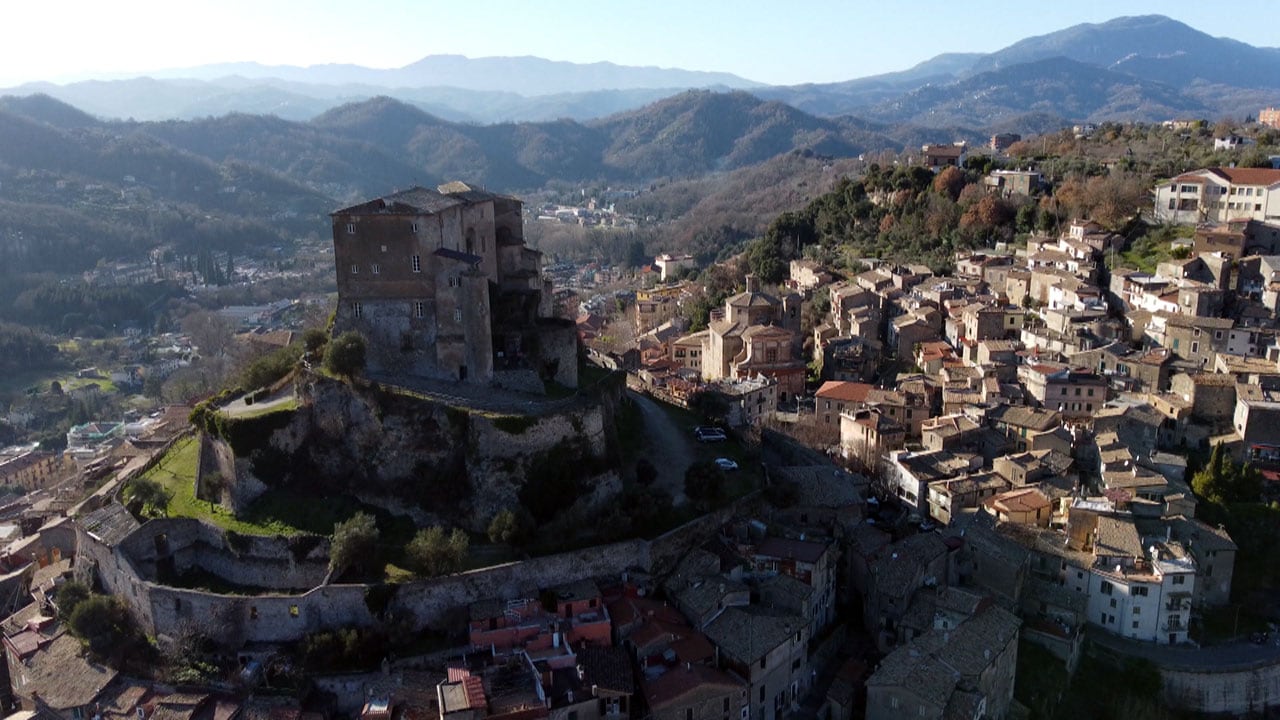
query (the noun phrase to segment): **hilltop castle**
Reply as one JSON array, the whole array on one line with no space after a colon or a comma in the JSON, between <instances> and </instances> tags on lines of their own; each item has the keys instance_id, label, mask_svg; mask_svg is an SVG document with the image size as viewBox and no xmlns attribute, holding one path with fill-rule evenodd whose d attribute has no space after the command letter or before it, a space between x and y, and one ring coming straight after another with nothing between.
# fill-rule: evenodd
<instances>
[{"instance_id":1,"label":"hilltop castle","mask_svg":"<svg viewBox=\"0 0 1280 720\"><path fill-rule=\"evenodd\" d=\"M541 276L540 252L524 245L521 201L456 182L433 189L415 187L331 213L339 300L333 333L358 330L368 341L368 369L371 373L440 379L542 391L540 380L553 380L569 388L577 386L577 345L573 324L552 317L550 282Z\"/></svg>"}]
</instances>

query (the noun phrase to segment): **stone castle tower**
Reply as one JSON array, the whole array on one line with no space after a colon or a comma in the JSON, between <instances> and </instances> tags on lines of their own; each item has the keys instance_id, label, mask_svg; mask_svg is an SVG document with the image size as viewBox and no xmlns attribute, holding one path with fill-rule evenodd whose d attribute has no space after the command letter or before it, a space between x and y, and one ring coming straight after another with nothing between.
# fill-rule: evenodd
<instances>
[{"instance_id":1,"label":"stone castle tower","mask_svg":"<svg viewBox=\"0 0 1280 720\"><path fill-rule=\"evenodd\" d=\"M577 385L576 335L542 312L547 306L539 252L524 245L521 201L456 182L433 189L417 187L332 212L335 266L339 297L334 333L356 330L368 340L368 372L377 375L422 377L479 384L497 384L537 391L543 379L573 387Z\"/></svg>"}]
</instances>

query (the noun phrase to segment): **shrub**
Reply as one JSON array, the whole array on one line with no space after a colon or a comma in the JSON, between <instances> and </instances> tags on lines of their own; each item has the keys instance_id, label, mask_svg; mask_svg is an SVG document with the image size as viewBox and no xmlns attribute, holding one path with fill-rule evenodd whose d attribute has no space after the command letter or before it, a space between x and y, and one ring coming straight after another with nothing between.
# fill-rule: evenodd
<instances>
[{"instance_id":1,"label":"shrub","mask_svg":"<svg viewBox=\"0 0 1280 720\"><path fill-rule=\"evenodd\" d=\"M513 545L523 543L529 538L532 522L525 512L518 513L508 508L499 512L493 519L488 527L487 534L492 543Z\"/></svg>"},{"instance_id":2,"label":"shrub","mask_svg":"<svg viewBox=\"0 0 1280 720\"><path fill-rule=\"evenodd\" d=\"M446 536L444 529L437 525L418 532L406 548L406 558L412 569L421 574L429 576L437 576L457 571L464 565L469 549L469 539L466 533L460 529L455 529Z\"/></svg>"},{"instance_id":3,"label":"shrub","mask_svg":"<svg viewBox=\"0 0 1280 720\"><path fill-rule=\"evenodd\" d=\"M136 506L136 510L147 510L160 515L166 515L168 505L172 496L157 482L148 478L139 478L130 484L130 503Z\"/></svg>"},{"instance_id":4,"label":"shrub","mask_svg":"<svg viewBox=\"0 0 1280 720\"><path fill-rule=\"evenodd\" d=\"M724 474L713 462L703 461L691 464L686 473L684 485L686 496L702 509L708 509L715 506L724 496Z\"/></svg>"},{"instance_id":5,"label":"shrub","mask_svg":"<svg viewBox=\"0 0 1280 720\"><path fill-rule=\"evenodd\" d=\"M101 595L91 595L76 605L70 616L68 624L72 633L83 642L94 657L101 660L111 659L116 660L126 658L149 646L123 601L113 597Z\"/></svg>"},{"instance_id":6,"label":"shrub","mask_svg":"<svg viewBox=\"0 0 1280 720\"><path fill-rule=\"evenodd\" d=\"M329 336L327 332L318 328L310 328L303 333L302 340L304 351L309 355L313 355L317 353L329 343Z\"/></svg>"},{"instance_id":7,"label":"shrub","mask_svg":"<svg viewBox=\"0 0 1280 720\"><path fill-rule=\"evenodd\" d=\"M58 617L65 621L71 617L79 604L91 597L92 593L89 587L83 583L75 580L65 582L59 587L55 597L55 602L58 612Z\"/></svg>"},{"instance_id":8,"label":"shrub","mask_svg":"<svg viewBox=\"0 0 1280 720\"><path fill-rule=\"evenodd\" d=\"M348 377L352 377L364 369L366 362L366 342L362 335L354 331L349 331L333 339L328 345L324 358L324 364L326 369L335 374Z\"/></svg>"},{"instance_id":9,"label":"shrub","mask_svg":"<svg viewBox=\"0 0 1280 720\"><path fill-rule=\"evenodd\" d=\"M364 512L359 512L346 521L335 524L330 550L330 573L335 577L348 571L363 572L375 566L377 545L379 534L374 517Z\"/></svg>"},{"instance_id":10,"label":"shrub","mask_svg":"<svg viewBox=\"0 0 1280 720\"><path fill-rule=\"evenodd\" d=\"M284 347L256 359L245 368L241 375L241 385L246 388L261 388L272 385L293 370L301 356L301 349L297 344Z\"/></svg>"}]
</instances>

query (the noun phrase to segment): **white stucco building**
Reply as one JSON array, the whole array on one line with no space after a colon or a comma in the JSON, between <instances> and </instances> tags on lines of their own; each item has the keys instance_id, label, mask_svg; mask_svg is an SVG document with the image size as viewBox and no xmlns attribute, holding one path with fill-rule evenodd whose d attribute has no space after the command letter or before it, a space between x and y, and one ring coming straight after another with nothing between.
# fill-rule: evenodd
<instances>
[{"instance_id":1,"label":"white stucco building","mask_svg":"<svg viewBox=\"0 0 1280 720\"><path fill-rule=\"evenodd\" d=\"M1156 186L1154 215L1157 220L1186 224L1210 222L1224 223L1230 220L1248 219L1267 222L1280 221L1280 170L1260 168L1208 168L1185 173Z\"/></svg>"}]
</instances>

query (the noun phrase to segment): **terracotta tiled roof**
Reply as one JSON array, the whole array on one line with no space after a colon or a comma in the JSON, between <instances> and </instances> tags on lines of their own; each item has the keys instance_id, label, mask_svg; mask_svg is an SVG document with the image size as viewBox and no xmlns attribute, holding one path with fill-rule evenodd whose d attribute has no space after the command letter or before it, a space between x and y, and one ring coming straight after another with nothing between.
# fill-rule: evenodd
<instances>
[{"instance_id":1,"label":"terracotta tiled roof","mask_svg":"<svg viewBox=\"0 0 1280 720\"><path fill-rule=\"evenodd\" d=\"M1209 168L1208 171L1226 179L1233 184L1246 185L1269 185L1280 182L1280 170L1265 168L1218 168Z\"/></svg>"},{"instance_id":2,"label":"terracotta tiled roof","mask_svg":"<svg viewBox=\"0 0 1280 720\"><path fill-rule=\"evenodd\" d=\"M671 669L654 679L645 682L644 691L650 710L657 712L672 706L693 705L682 700L692 694L724 694L742 689L742 683L724 672L704 665L692 665Z\"/></svg>"},{"instance_id":3,"label":"terracotta tiled roof","mask_svg":"<svg viewBox=\"0 0 1280 720\"><path fill-rule=\"evenodd\" d=\"M842 381L826 381L815 394L816 398L836 400L850 402L865 402L869 391L873 388L871 384Z\"/></svg>"}]
</instances>

